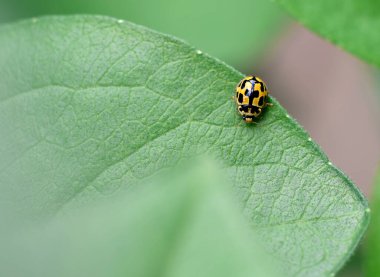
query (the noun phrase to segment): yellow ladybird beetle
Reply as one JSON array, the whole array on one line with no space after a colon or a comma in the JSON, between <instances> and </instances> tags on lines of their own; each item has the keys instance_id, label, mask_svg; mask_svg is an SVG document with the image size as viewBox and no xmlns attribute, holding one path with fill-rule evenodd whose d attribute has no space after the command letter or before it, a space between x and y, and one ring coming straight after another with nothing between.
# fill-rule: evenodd
<instances>
[{"instance_id":1,"label":"yellow ladybird beetle","mask_svg":"<svg viewBox=\"0 0 380 277\"><path fill-rule=\"evenodd\" d=\"M246 123L250 123L254 122L253 119L258 117L266 106L271 106L272 104L268 102L268 91L265 83L259 78L255 76L245 76L238 84L236 88L236 95L234 96L238 111Z\"/></svg>"}]
</instances>

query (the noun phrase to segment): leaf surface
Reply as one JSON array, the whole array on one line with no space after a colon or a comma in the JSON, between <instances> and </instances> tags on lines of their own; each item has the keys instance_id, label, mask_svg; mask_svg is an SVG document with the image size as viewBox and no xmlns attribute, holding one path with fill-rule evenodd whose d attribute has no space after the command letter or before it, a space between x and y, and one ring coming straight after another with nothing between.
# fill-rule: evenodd
<instances>
[{"instance_id":1,"label":"leaf surface","mask_svg":"<svg viewBox=\"0 0 380 277\"><path fill-rule=\"evenodd\" d=\"M380 211L380 171L379 169L377 175L374 181L372 198L370 202L372 211L371 222L369 226L368 233L366 236L366 241L364 249L364 268L366 276L371 277L380 275L379 261L380 263L380 240L379 236L380 226L380 219L379 215Z\"/></svg>"},{"instance_id":2,"label":"leaf surface","mask_svg":"<svg viewBox=\"0 0 380 277\"><path fill-rule=\"evenodd\" d=\"M229 66L204 54L178 40L130 23L123 23L111 18L92 16L69 16L65 17L48 17L7 25L0 28L0 192L0 202L7 210L16 211L20 217L48 220L62 213L69 212L90 202L101 200L130 189L132 185L149 178L191 155L205 153L214 156L222 163L246 217L265 243L267 251L286 268L286 272L293 276L324 275L337 271L357 244L367 226L366 200L350 180L332 165L308 135L286 112L274 98L272 108L267 108L257 124L247 125L241 120L231 99L235 86L243 76Z\"/></svg>"}]
</instances>

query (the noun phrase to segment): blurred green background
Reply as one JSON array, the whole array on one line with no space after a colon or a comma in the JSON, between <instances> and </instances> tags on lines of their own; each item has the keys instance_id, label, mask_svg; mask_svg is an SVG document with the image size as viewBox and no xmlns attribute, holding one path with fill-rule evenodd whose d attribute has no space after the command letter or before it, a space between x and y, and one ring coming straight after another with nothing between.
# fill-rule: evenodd
<instances>
[{"instance_id":1,"label":"blurred green background","mask_svg":"<svg viewBox=\"0 0 380 277\"><path fill-rule=\"evenodd\" d=\"M65 1L23 0L1 0L1 15L0 22L14 20L20 18L37 16L47 14L73 14L82 13L107 15L128 20L154 29L159 31L177 36L185 40L192 45L229 63L243 63L244 59L256 54L264 48L269 39L273 38L273 33L278 28L281 16L278 6L274 3L264 0L212 1L197 0L191 1L179 0L112 0L108 1L96 0L69 0Z\"/></svg>"},{"instance_id":2,"label":"blurred green background","mask_svg":"<svg viewBox=\"0 0 380 277\"><path fill-rule=\"evenodd\" d=\"M370 195L371 187L380 156L380 110L378 74L370 66L315 35L285 15L274 2L263 0L239 0L235 1L197 0L190 1L178 0L112 0L108 1L96 0L91 1L81 0L54 1L39 0L0 0L0 23L49 14L77 14L82 13L107 15L134 22L178 37L201 50L224 61L245 73L259 75L267 82L271 93L304 127L334 163L346 173L366 195ZM360 262L356 258L342 274L346 276L360 276Z\"/></svg>"}]
</instances>

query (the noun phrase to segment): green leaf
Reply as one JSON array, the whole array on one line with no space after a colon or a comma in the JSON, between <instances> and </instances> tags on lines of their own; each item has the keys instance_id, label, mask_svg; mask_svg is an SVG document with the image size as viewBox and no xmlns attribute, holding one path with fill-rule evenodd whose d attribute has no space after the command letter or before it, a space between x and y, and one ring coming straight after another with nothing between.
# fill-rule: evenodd
<instances>
[{"instance_id":1,"label":"green leaf","mask_svg":"<svg viewBox=\"0 0 380 277\"><path fill-rule=\"evenodd\" d=\"M364 275L370 277L375 276L379 276L380 272L379 264L380 260L380 239L379 235L380 229L380 176L380 169L374 181L372 200L370 201L372 213L371 219L372 218L369 228L366 240L364 251L364 267L366 275Z\"/></svg>"},{"instance_id":2,"label":"green leaf","mask_svg":"<svg viewBox=\"0 0 380 277\"><path fill-rule=\"evenodd\" d=\"M356 1L354 0L332 1L328 0L316 1L290 0L275 0L279 3L295 18L313 31L340 47L354 54L368 62L375 65L380 66L380 50L379 52L380 38L379 34L380 26L380 2L373 0Z\"/></svg>"},{"instance_id":3,"label":"green leaf","mask_svg":"<svg viewBox=\"0 0 380 277\"><path fill-rule=\"evenodd\" d=\"M265 243L266 248L283 266L290 275L324 275L338 270L348 257L360 239L367 225L366 200L350 180L332 165L318 147L273 98L273 107L267 108L258 124L246 125L238 115L232 97L236 83L244 76L223 63L199 52L180 41L133 24L97 16L69 16L65 17L49 17L3 26L0 30L0 177L0 201L6 210L15 210L20 217L48 220L63 212L69 212L89 202L108 199L109 195L121 193L140 181L149 178L191 155L204 152L220 160L241 204L246 217Z\"/></svg>"},{"instance_id":4,"label":"green leaf","mask_svg":"<svg viewBox=\"0 0 380 277\"><path fill-rule=\"evenodd\" d=\"M243 62L248 58L257 57L279 27L281 16L280 10L275 3L265 0L209 1L198 0L186 1L162 0L145 0L141 1L133 0L74 0L56 1L50 4L43 0L0 0L0 11L6 7L8 17L0 17L0 21L47 14L74 14L83 13L107 15L132 21L155 29L159 31L178 36L182 38L203 51L211 54L231 63L238 64Z\"/></svg>"},{"instance_id":5,"label":"green leaf","mask_svg":"<svg viewBox=\"0 0 380 277\"><path fill-rule=\"evenodd\" d=\"M159 182L136 190L90 209L80 209L72 215L57 218L45 226L19 233L10 240L2 243L0 269L1 276L137 276L141 277L160 276L172 277L181 276L230 277L273 276L273 261L269 262L265 260L265 253L260 248L259 243L254 243L252 236L232 200L231 195L222 182L217 171L207 164L189 171L181 170L181 177L169 176L169 180ZM45 261L43 268L40 261Z\"/></svg>"}]
</instances>

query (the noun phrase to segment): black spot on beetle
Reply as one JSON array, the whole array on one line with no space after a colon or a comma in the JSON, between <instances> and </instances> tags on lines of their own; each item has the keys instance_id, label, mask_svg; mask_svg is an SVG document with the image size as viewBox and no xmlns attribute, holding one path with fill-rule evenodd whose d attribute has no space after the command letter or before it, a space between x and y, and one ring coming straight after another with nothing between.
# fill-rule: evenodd
<instances>
[{"instance_id":1,"label":"black spot on beetle","mask_svg":"<svg viewBox=\"0 0 380 277\"><path fill-rule=\"evenodd\" d=\"M238 98L238 102L241 103L243 102L243 95L241 94L239 94Z\"/></svg>"},{"instance_id":2,"label":"black spot on beetle","mask_svg":"<svg viewBox=\"0 0 380 277\"><path fill-rule=\"evenodd\" d=\"M255 90L254 90L251 95L252 95L253 98L257 98L259 95L259 91Z\"/></svg>"},{"instance_id":3,"label":"black spot on beetle","mask_svg":"<svg viewBox=\"0 0 380 277\"><path fill-rule=\"evenodd\" d=\"M253 106L251 108L251 112L254 113L259 113L260 109L259 111L259 107Z\"/></svg>"},{"instance_id":4,"label":"black spot on beetle","mask_svg":"<svg viewBox=\"0 0 380 277\"><path fill-rule=\"evenodd\" d=\"M264 102L264 98L265 97L261 96L258 103L260 107L261 106L262 106Z\"/></svg>"}]
</instances>

